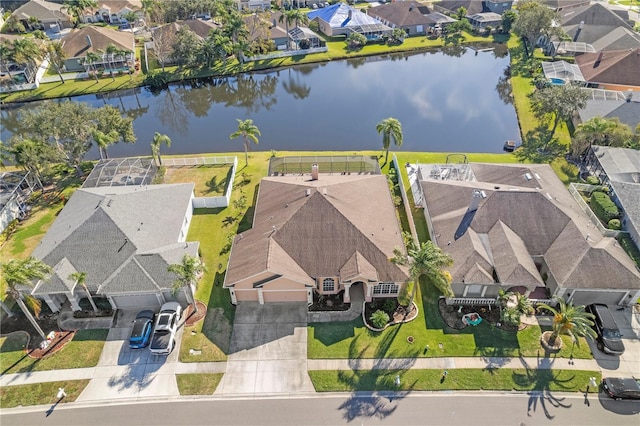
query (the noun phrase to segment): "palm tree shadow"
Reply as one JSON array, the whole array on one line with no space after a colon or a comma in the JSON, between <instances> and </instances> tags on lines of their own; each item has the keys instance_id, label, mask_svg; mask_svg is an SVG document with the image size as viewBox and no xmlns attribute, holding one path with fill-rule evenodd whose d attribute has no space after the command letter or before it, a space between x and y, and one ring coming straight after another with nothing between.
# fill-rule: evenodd
<instances>
[{"instance_id":1,"label":"palm tree shadow","mask_svg":"<svg viewBox=\"0 0 640 426\"><path fill-rule=\"evenodd\" d=\"M555 357L551 359L545 352L545 356L537 359L537 364L535 368L531 368L521 354L520 360L525 368L525 374L514 371L513 375L514 383L520 386L533 388L527 393L529 396L527 407L527 415L532 417L532 412L536 411L539 405L543 412L546 418L551 420L555 417L550 410L552 408L569 408L573 405L564 402L565 397L558 397L552 394L550 389L552 384L556 387L564 389L570 389L563 384L573 381L573 376L561 379L559 376L561 372L555 372L551 369L555 361Z\"/></svg>"}]
</instances>

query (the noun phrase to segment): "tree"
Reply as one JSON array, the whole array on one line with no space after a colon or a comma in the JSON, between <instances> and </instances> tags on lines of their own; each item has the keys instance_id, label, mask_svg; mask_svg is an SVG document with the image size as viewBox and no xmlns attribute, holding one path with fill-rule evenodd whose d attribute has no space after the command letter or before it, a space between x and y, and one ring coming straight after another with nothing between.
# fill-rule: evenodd
<instances>
[{"instance_id":1,"label":"tree","mask_svg":"<svg viewBox=\"0 0 640 426\"><path fill-rule=\"evenodd\" d=\"M560 27L554 26L555 22L560 22L559 16L557 12L543 4L538 0L522 0L518 2L518 9L517 17L513 23L512 28L515 34L525 39L528 45L527 52L529 56L532 56L538 40L540 36L549 36L553 33L557 32Z\"/></svg>"},{"instance_id":2,"label":"tree","mask_svg":"<svg viewBox=\"0 0 640 426\"><path fill-rule=\"evenodd\" d=\"M245 162L248 167L248 152L250 145L250 141L257 145L259 142L258 136L261 136L261 132L255 124L254 126L253 120L249 119L243 120L237 119L238 123L238 130L234 132L230 135L230 139L234 139L242 135L243 140L243 144L245 155Z\"/></svg>"},{"instance_id":3,"label":"tree","mask_svg":"<svg viewBox=\"0 0 640 426\"><path fill-rule=\"evenodd\" d=\"M32 281L45 279L52 271L50 267L38 259L30 257L23 260L13 259L8 262L1 265L2 274L7 286L7 294L15 300L40 336L46 341L46 336L31 312L32 309L36 317L39 316L41 309L41 301L30 295L21 294L20 287L32 288L35 284Z\"/></svg>"},{"instance_id":4,"label":"tree","mask_svg":"<svg viewBox=\"0 0 640 426\"><path fill-rule=\"evenodd\" d=\"M542 121L546 121L553 117L553 123L549 138L549 142L553 137L560 120L569 121L578 110L585 108L589 94L577 85L571 84L564 85L553 85L535 91L530 95L531 103L531 108L535 116Z\"/></svg>"},{"instance_id":5,"label":"tree","mask_svg":"<svg viewBox=\"0 0 640 426\"><path fill-rule=\"evenodd\" d=\"M511 31L513 24L517 18L517 15L515 11L511 10L507 10L503 12L502 16L501 25L503 34L504 33L508 33Z\"/></svg>"},{"instance_id":6,"label":"tree","mask_svg":"<svg viewBox=\"0 0 640 426\"><path fill-rule=\"evenodd\" d=\"M464 17L457 21L447 25L443 28L444 42L445 45L449 45L458 46L464 41L464 32L468 33L472 31L472 27L469 21Z\"/></svg>"},{"instance_id":7,"label":"tree","mask_svg":"<svg viewBox=\"0 0 640 426\"><path fill-rule=\"evenodd\" d=\"M196 62L196 53L200 47L201 41L193 31L187 26L185 25L180 27L175 37L175 41L173 44L173 50L170 56L172 61L179 65L181 67L188 67L194 65Z\"/></svg>"},{"instance_id":8,"label":"tree","mask_svg":"<svg viewBox=\"0 0 640 426\"><path fill-rule=\"evenodd\" d=\"M168 147L170 147L172 142L169 136L155 132L152 143L151 142L152 155L154 159L157 158L158 166L162 166L162 162L160 154L160 146L164 144Z\"/></svg>"},{"instance_id":9,"label":"tree","mask_svg":"<svg viewBox=\"0 0 640 426\"><path fill-rule=\"evenodd\" d=\"M105 53L103 57L107 56L106 57L108 61L109 65L110 76L112 77L112 81L115 81L115 76L113 70L113 65L115 60L115 56L120 50L119 48L112 43L110 43L107 47Z\"/></svg>"},{"instance_id":10,"label":"tree","mask_svg":"<svg viewBox=\"0 0 640 426\"><path fill-rule=\"evenodd\" d=\"M407 266L409 270L410 281L414 282L409 301L409 307L414 299L420 278L424 276L446 297L452 297L453 293L450 286L451 280L451 276L443 269L453 264L453 259L430 241L424 242L419 244L408 234L403 235L406 245L406 253L402 250L398 248L394 248L394 255L390 260L393 264Z\"/></svg>"},{"instance_id":11,"label":"tree","mask_svg":"<svg viewBox=\"0 0 640 426\"><path fill-rule=\"evenodd\" d=\"M546 309L554 315L552 327L552 333L548 342L550 346L555 346L555 342L559 335L569 335L579 347L580 342L578 337L588 337L593 339L597 336L596 332L591 328L594 324L594 315L589 313L584 310L584 306L574 306L570 303L566 303L564 299L556 297L555 299L558 303L558 307L555 308L546 304L539 304L538 309Z\"/></svg>"},{"instance_id":12,"label":"tree","mask_svg":"<svg viewBox=\"0 0 640 426\"><path fill-rule=\"evenodd\" d=\"M595 145L619 147L627 147L631 148L630 143L634 136L630 128L626 124L621 123L617 117L609 119L596 116L581 124L577 128L571 143L571 150L574 157L581 157L591 145Z\"/></svg>"},{"instance_id":13,"label":"tree","mask_svg":"<svg viewBox=\"0 0 640 426\"><path fill-rule=\"evenodd\" d=\"M52 165L61 160L59 152L46 142L37 140L25 139L18 137L13 137L10 144L4 148L6 153L16 166L20 167L32 173L42 182L48 182L47 175Z\"/></svg>"},{"instance_id":14,"label":"tree","mask_svg":"<svg viewBox=\"0 0 640 426\"><path fill-rule=\"evenodd\" d=\"M9 17L6 21L3 28L8 31L16 32L20 33L25 32L26 29L18 17L12 14Z\"/></svg>"},{"instance_id":15,"label":"tree","mask_svg":"<svg viewBox=\"0 0 640 426\"><path fill-rule=\"evenodd\" d=\"M201 262L199 258L185 254L182 259L181 263L177 264L172 264L168 266L168 271L177 275L177 278L174 282L172 288L172 292L174 296L183 288L187 289L188 300L193 306L194 314L198 311L196 301L192 289L192 285L196 286L199 276L206 270L205 265Z\"/></svg>"},{"instance_id":16,"label":"tree","mask_svg":"<svg viewBox=\"0 0 640 426\"><path fill-rule=\"evenodd\" d=\"M383 148L386 152L385 159L385 166L388 161L388 155L390 146L392 141L396 147L400 147L403 142L403 136L401 123L395 118L390 117L383 120L376 125L376 129L378 134L382 134L383 138Z\"/></svg>"},{"instance_id":17,"label":"tree","mask_svg":"<svg viewBox=\"0 0 640 426\"><path fill-rule=\"evenodd\" d=\"M87 274L84 272L76 271L69 275L69 279L73 280L76 284L81 286L84 289L88 299L95 313L97 313L98 309L88 288L86 284L86 280Z\"/></svg>"},{"instance_id":18,"label":"tree","mask_svg":"<svg viewBox=\"0 0 640 426\"><path fill-rule=\"evenodd\" d=\"M65 81L62 75L62 70L64 66L66 57L63 47L63 44L59 41L54 40L49 43L46 48L49 58L50 63L52 63L56 70L62 82L64 85Z\"/></svg>"},{"instance_id":19,"label":"tree","mask_svg":"<svg viewBox=\"0 0 640 426\"><path fill-rule=\"evenodd\" d=\"M138 19L138 16L136 12L134 11L127 11L123 16L124 19L128 22L130 27L133 28L135 23Z\"/></svg>"},{"instance_id":20,"label":"tree","mask_svg":"<svg viewBox=\"0 0 640 426\"><path fill-rule=\"evenodd\" d=\"M108 159L107 147L113 144L121 141L127 143L135 143L136 139L133 129L133 119L122 115L119 109L110 105L106 105L96 111L95 116L96 127L93 133L93 140L97 143L99 150L101 159Z\"/></svg>"},{"instance_id":21,"label":"tree","mask_svg":"<svg viewBox=\"0 0 640 426\"><path fill-rule=\"evenodd\" d=\"M42 59L43 53L38 44L31 39L25 38L20 38L15 40L14 40L11 48L12 58L15 63L23 65L29 68L34 68L36 59ZM36 76L34 71L31 75Z\"/></svg>"},{"instance_id":22,"label":"tree","mask_svg":"<svg viewBox=\"0 0 640 426\"><path fill-rule=\"evenodd\" d=\"M81 21L81 17L86 10L97 7L97 2L94 0L63 0L63 9L73 16L76 27Z\"/></svg>"},{"instance_id":23,"label":"tree","mask_svg":"<svg viewBox=\"0 0 640 426\"><path fill-rule=\"evenodd\" d=\"M363 48L367 43L366 37L362 34L356 32L352 32L346 39L347 47L350 50L359 50Z\"/></svg>"},{"instance_id":24,"label":"tree","mask_svg":"<svg viewBox=\"0 0 640 426\"><path fill-rule=\"evenodd\" d=\"M297 28L300 24L305 25L309 23L309 19L306 13L297 8L298 9L294 9L286 10L280 15L279 22L281 23L284 21L286 25L287 38L289 38L289 26L294 23Z\"/></svg>"}]
</instances>

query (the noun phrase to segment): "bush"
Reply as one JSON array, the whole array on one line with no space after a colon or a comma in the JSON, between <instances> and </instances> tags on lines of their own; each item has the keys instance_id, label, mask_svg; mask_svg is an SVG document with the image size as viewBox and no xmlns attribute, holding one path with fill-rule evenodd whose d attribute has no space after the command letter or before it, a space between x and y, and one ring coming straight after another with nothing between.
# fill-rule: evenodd
<instances>
[{"instance_id":1,"label":"bush","mask_svg":"<svg viewBox=\"0 0 640 426\"><path fill-rule=\"evenodd\" d=\"M622 228L621 223L619 219L611 219L608 223L608 228L612 230L621 230Z\"/></svg>"},{"instance_id":2,"label":"bush","mask_svg":"<svg viewBox=\"0 0 640 426\"><path fill-rule=\"evenodd\" d=\"M164 179L166 171L166 167L164 166L159 166L152 180L152 184L162 184L164 181Z\"/></svg>"},{"instance_id":3,"label":"bush","mask_svg":"<svg viewBox=\"0 0 640 426\"><path fill-rule=\"evenodd\" d=\"M391 314L396 311L397 305L397 301L391 298L387 298L389 299L386 299L383 305L383 310L389 314Z\"/></svg>"},{"instance_id":4,"label":"bush","mask_svg":"<svg viewBox=\"0 0 640 426\"><path fill-rule=\"evenodd\" d=\"M599 185L600 183L600 179L599 181L598 177L592 175L588 175L586 179L586 183L590 185Z\"/></svg>"},{"instance_id":5,"label":"bush","mask_svg":"<svg viewBox=\"0 0 640 426\"><path fill-rule=\"evenodd\" d=\"M376 310L378 311L374 312L370 318L372 324L375 328L379 328L380 329L385 327L385 326L389 321L389 315L385 312L381 310Z\"/></svg>"},{"instance_id":6,"label":"bush","mask_svg":"<svg viewBox=\"0 0 640 426\"><path fill-rule=\"evenodd\" d=\"M397 300L400 305L405 307L409 306L410 302L411 302L410 298L413 288L414 283L413 281L409 281L402 286L399 293L397 297Z\"/></svg>"},{"instance_id":7,"label":"bush","mask_svg":"<svg viewBox=\"0 0 640 426\"><path fill-rule=\"evenodd\" d=\"M346 41L348 50L359 50L363 48L367 44L367 40L365 36L357 32L353 32L347 37Z\"/></svg>"},{"instance_id":8,"label":"bush","mask_svg":"<svg viewBox=\"0 0 640 426\"><path fill-rule=\"evenodd\" d=\"M596 215L602 222L607 223L613 219L618 218L620 213L615 203L611 200L609 196L603 192L594 192L591 196L590 204L591 208Z\"/></svg>"}]
</instances>

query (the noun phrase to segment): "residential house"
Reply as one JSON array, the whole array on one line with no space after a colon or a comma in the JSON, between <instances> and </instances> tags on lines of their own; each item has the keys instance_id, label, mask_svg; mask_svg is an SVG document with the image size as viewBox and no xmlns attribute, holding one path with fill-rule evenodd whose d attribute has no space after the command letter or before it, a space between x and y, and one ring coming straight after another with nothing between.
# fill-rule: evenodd
<instances>
[{"instance_id":1,"label":"residential house","mask_svg":"<svg viewBox=\"0 0 640 426\"><path fill-rule=\"evenodd\" d=\"M502 21L502 15L492 12L484 12L465 16L471 25L475 29L485 29L489 27L496 28L501 25Z\"/></svg>"},{"instance_id":2,"label":"residential house","mask_svg":"<svg viewBox=\"0 0 640 426\"><path fill-rule=\"evenodd\" d=\"M362 34L368 39L376 39L386 34L391 34L392 29L375 18L367 14L344 3L339 2L331 6L309 12L308 15L310 21L316 21L321 32L331 37L340 36L348 36L354 32Z\"/></svg>"},{"instance_id":3,"label":"residential house","mask_svg":"<svg viewBox=\"0 0 640 426\"><path fill-rule=\"evenodd\" d=\"M104 68L107 72L112 69L117 71L127 69L132 66L135 60L135 38L131 32L121 32L109 27L88 26L73 30L62 38L63 49L66 57L64 67L67 72L83 72L93 68ZM124 55L108 55L106 51L110 45L128 53ZM101 59L90 65L86 60L86 56L90 52L100 55Z\"/></svg>"},{"instance_id":4,"label":"residential house","mask_svg":"<svg viewBox=\"0 0 640 426\"><path fill-rule=\"evenodd\" d=\"M601 51L597 53L586 53L576 57L576 64L579 66L585 81L589 83L591 87L597 87L602 89L623 91L628 90L640 90L640 47L634 49L615 51Z\"/></svg>"},{"instance_id":5,"label":"residential house","mask_svg":"<svg viewBox=\"0 0 640 426\"><path fill-rule=\"evenodd\" d=\"M13 91L34 89L38 87L40 80L46 71L48 64L48 58L31 58L25 61L17 61L12 58L0 61L0 91L4 92ZM16 40L25 39L23 35L3 34L0 42L10 50ZM33 38L33 42L41 49L44 48L45 41Z\"/></svg>"},{"instance_id":6,"label":"residential house","mask_svg":"<svg viewBox=\"0 0 640 426\"><path fill-rule=\"evenodd\" d=\"M131 12L135 12L139 20L144 18L144 13L142 9L142 4L141 0L105 0L97 2L98 7L86 10L81 19L85 23L103 22L113 24L127 23L125 16Z\"/></svg>"},{"instance_id":7,"label":"residential house","mask_svg":"<svg viewBox=\"0 0 640 426\"><path fill-rule=\"evenodd\" d=\"M573 122L575 126L587 121L594 117L600 117L609 119L616 118L623 124L627 124L633 131L640 122L640 91L629 91L625 92L615 91L609 91L598 89L594 89L589 91L591 95L587 102L585 108L579 110L577 119Z\"/></svg>"},{"instance_id":8,"label":"residential house","mask_svg":"<svg viewBox=\"0 0 640 426\"><path fill-rule=\"evenodd\" d=\"M418 181L416 199L422 203L432 240L445 252L452 256L454 262L450 270L453 279L452 284L456 297L495 299L500 289L522 292L533 299L547 299L555 295L579 305L597 302L611 304L633 304L640 298L640 274L634 263L613 238L602 236L592 225L589 219L548 165L503 165L465 164L418 165L413 169Z\"/></svg>"},{"instance_id":9,"label":"residential house","mask_svg":"<svg viewBox=\"0 0 640 426\"><path fill-rule=\"evenodd\" d=\"M30 18L36 18L39 24L38 27L43 30L54 29L58 32L64 28L70 28L73 26L72 19L61 2L56 2L41 0L31 0L18 7L12 14L27 28L33 28L33 24L30 22Z\"/></svg>"},{"instance_id":10,"label":"residential house","mask_svg":"<svg viewBox=\"0 0 640 426\"><path fill-rule=\"evenodd\" d=\"M621 209L623 229L627 232L640 250L640 151L627 148L620 148L594 145L590 148L581 165L583 169L598 177L602 184L610 188L611 197ZM635 119L640 122L640 115Z\"/></svg>"},{"instance_id":11,"label":"residential house","mask_svg":"<svg viewBox=\"0 0 640 426\"><path fill-rule=\"evenodd\" d=\"M560 11L573 8L581 7L589 4L591 0L543 0L542 3L548 7L556 11Z\"/></svg>"},{"instance_id":12,"label":"residential house","mask_svg":"<svg viewBox=\"0 0 640 426\"><path fill-rule=\"evenodd\" d=\"M409 36L418 35L422 35L433 32L436 27L440 29L445 25L455 21L456 20L440 13L433 11L423 4L406 1L382 4L371 8L367 11L368 15L373 17L391 28L399 28L405 31Z\"/></svg>"},{"instance_id":13,"label":"residential house","mask_svg":"<svg viewBox=\"0 0 640 426\"><path fill-rule=\"evenodd\" d=\"M469 16L479 13L484 13L489 12L496 13L501 15L504 11L512 9L513 0L500 1L490 0L476 1L478 0L444 0L433 3L433 8L437 11L449 15L456 15L461 7L466 10L466 15Z\"/></svg>"},{"instance_id":14,"label":"residential house","mask_svg":"<svg viewBox=\"0 0 640 426\"><path fill-rule=\"evenodd\" d=\"M313 292L320 294L337 294L344 291L344 301L349 302L354 291L364 291L365 300L370 301L378 297L397 297L400 287L408 280L407 269L389 262L395 248L404 250L403 240L386 176L379 174L316 174L293 175L265 177L261 180L253 222L253 228L236 236L233 243L224 284L229 291L234 304L244 301L257 301L261 303L292 301L312 303Z\"/></svg>"},{"instance_id":15,"label":"residential house","mask_svg":"<svg viewBox=\"0 0 640 426\"><path fill-rule=\"evenodd\" d=\"M263 10L267 10L271 8L271 4L270 0L236 0L237 5L240 10L248 10L252 11Z\"/></svg>"},{"instance_id":16,"label":"residential house","mask_svg":"<svg viewBox=\"0 0 640 426\"><path fill-rule=\"evenodd\" d=\"M53 312L58 312L68 301L73 310L80 310L79 300L88 295L70 276L74 272L86 272L86 285L92 295L107 298L114 309L147 307L158 308L166 301L177 300L184 304L190 302L188 292L182 291L174 298L171 289L178 276L167 271L168 265L180 263L184 255L197 256L199 243L185 241L192 217L192 202L194 184L141 185L115 186L77 189L69 199L32 255L53 268L53 275L47 280L39 281L30 293L45 301Z\"/></svg>"},{"instance_id":17,"label":"residential house","mask_svg":"<svg viewBox=\"0 0 640 426\"><path fill-rule=\"evenodd\" d=\"M281 12L273 12L268 11L260 13L256 13L249 15L245 15L243 19L249 32L249 41L260 39L272 40L277 50L285 50L290 48L290 38L287 32L288 25L284 21L280 22L281 17L283 16ZM291 24L291 27L295 27L295 24Z\"/></svg>"},{"instance_id":18,"label":"residential house","mask_svg":"<svg viewBox=\"0 0 640 426\"><path fill-rule=\"evenodd\" d=\"M209 20L192 19L165 24L155 28L151 31L155 52L166 51L170 52L174 49L172 47L176 39L176 35L180 28L185 27L185 26L195 33L198 38L205 39L213 29L219 28L219 25ZM162 56L170 57L172 55L166 54L162 54Z\"/></svg>"}]
</instances>

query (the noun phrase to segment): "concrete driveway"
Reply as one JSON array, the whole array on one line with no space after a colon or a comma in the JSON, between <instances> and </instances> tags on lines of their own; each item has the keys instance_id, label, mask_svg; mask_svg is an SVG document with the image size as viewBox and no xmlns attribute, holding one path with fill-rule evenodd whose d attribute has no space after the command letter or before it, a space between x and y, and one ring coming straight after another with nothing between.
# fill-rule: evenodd
<instances>
[{"instance_id":1,"label":"concrete driveway","mask_svg":"<svg viewBox=\"0 0 640 426\"><path fill-rule=\"evenodd\" d=\"M256 302L242 302L237 305L226 372L221 383L216 390L216 394L229 395L268 394L297 394L305 392L315 392L307 372L307 303L273 303L261 305Z\"/></svg>"},{"instance_id":2,"label":"concrete driveway","mask_svg":"<svg viewBox=\"0 0 640 426\"><path fill-rule=\"evenodd\" d=\"M130 349L128 343L128 339L131 329L131 324L138 310L119 312L119 317L115 327L110 330L93 377L88 385L79 397L77 401L87 401L101 399L114 399L140 397L179 396L174 372L178 357L183 327L179 328L176 347L169 356L160 356L151 354L148 348L140 349Z\"/></svg>"}]
</instances>

